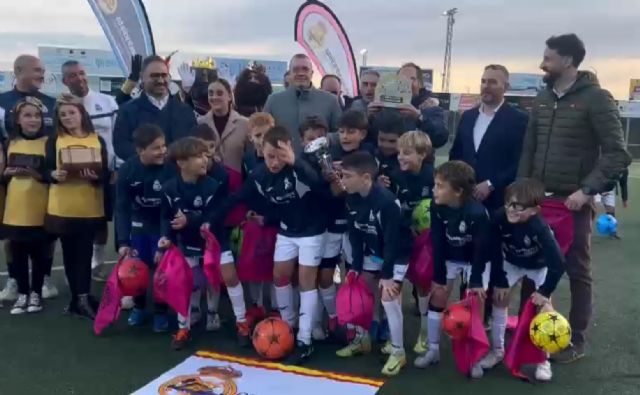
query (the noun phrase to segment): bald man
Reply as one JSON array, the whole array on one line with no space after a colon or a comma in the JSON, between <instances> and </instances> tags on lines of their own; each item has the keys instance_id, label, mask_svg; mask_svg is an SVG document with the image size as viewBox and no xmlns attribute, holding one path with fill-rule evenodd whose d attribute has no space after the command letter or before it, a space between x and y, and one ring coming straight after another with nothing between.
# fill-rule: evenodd
<instances>
[{"instance_id":1,"label":"bald man","mask_svg":"<svg viewBox=\"0 0 640 395\"><path fill-rule=\"evenodd\" d=\"M13 129L13 120L11 111L17 102L28 96L32 96L37 98L44 104L43 115L45 130L50 133L53 133L54 129L53 119L55 99L40 92L40 90L44 84L44 79L45 69L40 59L31 55L20 55L15 59L14 63L15 85L13 90L0 94L0 106L6 111L5 122L6 133L10 134Z\"/></svg>"}]
</instances>

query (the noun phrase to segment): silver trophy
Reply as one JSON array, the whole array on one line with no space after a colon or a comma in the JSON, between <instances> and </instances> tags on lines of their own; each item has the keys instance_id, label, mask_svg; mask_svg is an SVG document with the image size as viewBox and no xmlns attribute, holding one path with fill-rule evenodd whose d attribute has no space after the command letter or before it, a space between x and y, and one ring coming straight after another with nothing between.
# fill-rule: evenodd
<instances>
[{"instance_id":1,"label":"silver trophy","mask_svg":"<svg viewBox=\"0 0 640 395\"><path fill-rule=\"evenodd\" d=\"M330 174L336 171L333 165L333 160L331 155L329 152L329 140L325 137L320 137L307 144L303 151L307 154L313 155L316 159L324 175L325 174ZM344 191L344 186L343 186L340 178L338 176L338 183Z\"/></svg>"}]
</instances>

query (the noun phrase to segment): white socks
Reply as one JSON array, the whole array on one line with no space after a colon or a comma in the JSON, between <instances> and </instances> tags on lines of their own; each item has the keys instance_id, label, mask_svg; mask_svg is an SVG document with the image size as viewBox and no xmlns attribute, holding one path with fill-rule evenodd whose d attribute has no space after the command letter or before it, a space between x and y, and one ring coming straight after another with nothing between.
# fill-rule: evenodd
<instances>
[{"instance_id":1,"label":"white socks","mask_svg":"<svg viewBox=\"0 0 640 395\"><path fill-rule=\"evenodd\" d=\"M428 329L428 310L429 296L418 296L418 304L420 315L420 334L423 338L426 336Z\"/></svg>"},{"instance_id":2,"label":"white socks","mask_svg":"<svg viewBox=\"0 0 640 395\"><path fill-rule=\"evenodd\" d=\"M492 339L492 345L495 350L501 350L504 354L504 348L505 334L508 315L508 309L506 308L493 306L492 317L492 329L491 333Z\"/></svg>"},{"instance_id":3,"label":"white socks","mask_svg":"<svg viewBox=\"0 0 640 395\"><path fill-rule=\"evenodd\" d=\"M255 305L262 307L263 305L263 283L261 282L252 282L248 284L249 286L249 292L251 299L252 304Z\"/></svg>"},{"instance_id":4,"label":"white socks","mask_svg":"<svg viewBox=\"0 0 640 395\"><path fill-rule=\"evenodd\" d=\"M228 293L237 322L246 322L246 308L244 298L244 293L243 288L241 283L238 283L235 287L227 286Z\"/></svg>"},{"instance_id":5,"label":"white socks","mask_svg":"<svg viewBox=\"0 0 640 395\"><path fill-rule=\"evenodd\" d=\"M428 333L429 349L439 350L440 338L441 330L442 312L436 312L432 310L428 310Z\"/></svg>"},{"instance_id":6,"label":"white socks","mask_svg":"<svg viewBox=\"0 0 640 395\"><path fill-rule=\"evenodd\" d=\"M395 353L404 353L403 330L403 318L401 306L399 298L389 301L382 301L382 304L387 317L390 332L391 342Z\"/></svg>"},{"instance_id":7,"label":"white socks","mask_svg":"<svg viewBox=\"0 0 640 395\"><path fill-rule=\"evenodd\" d=\"M324 309L323 301L321 296L319 292L318 295L318 302L317 302L313 318L313 329L318 328L322 329L323 325L322 325Z\"/></svg>"},{"instance_id":8,"label":"white socks","mask_svg":"<svg viewBox=\"0 0 640 395\"><path fill-rule=\"evenodd\" d=\"M295 312L293 304L293 289L290 283L282 287L275 286L275 291L277 306L280 312L282 319L286 322L293 328L295 323Z\"/></svg>"},{"instance_id":9,"label":"white socks","mask_svg":"<svg viewBox=\"0 0 640 395\"><path fill-rule=\"evenodd\" d=\"M217 292L212 286L208 285L206 293L207 305L207 309L208 313L217 313L218 311L220 298L220 294L219 289Z\"/></svg>"},{"instance_id":10,"label":"white socks","mask_svg":"<svg viewBox=\"0 0 640 395\"><path fill-rule=\"evenodd\" d=\"M330 319L336 317L336 288L333 284L328 288L319 288L319 290L322 300L323 305L326 310Z\"/></svg>"},{"instance_id":11,"label":"white socks","mask_svg":"<svg viewBox=\"0 0 640 395\"><path fill-rule=\"evenodd\" d=\"M318 298L318 289L314 289L309 291L300 292L300 312L299 325L298 340L307 345L311 344L311 332L317 305L319 301Z\"/></svg>"}]
</instances>

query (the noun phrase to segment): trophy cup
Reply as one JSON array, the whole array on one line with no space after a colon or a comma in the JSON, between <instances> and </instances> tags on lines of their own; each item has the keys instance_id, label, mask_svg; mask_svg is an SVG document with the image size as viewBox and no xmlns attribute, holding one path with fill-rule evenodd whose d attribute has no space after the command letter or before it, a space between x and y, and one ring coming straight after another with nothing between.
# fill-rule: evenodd
<instances>
[{"instance_id":1,"label":"trophy cup","mask_svg":"<svg viewBox=\"0 0 640 395\"><path fill-rule=\"evenodd\" d=\"M320 137L308 143L304 150L305 154L313 155L317 161L324 175L335 172L335 169L333 165L333 160L329 151L329 140L325 137ZM338 182L343 190L345 189L341 181L338 177Z\"/></svg>"}]
</instances>

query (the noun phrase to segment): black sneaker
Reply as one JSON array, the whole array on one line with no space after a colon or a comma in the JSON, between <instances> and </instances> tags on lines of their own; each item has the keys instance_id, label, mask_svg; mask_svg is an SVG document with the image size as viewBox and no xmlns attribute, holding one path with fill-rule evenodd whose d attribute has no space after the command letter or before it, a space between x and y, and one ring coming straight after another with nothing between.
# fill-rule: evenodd
<instances>
[{"instance_id":1,"label":"black sneaker","mask_svg":"<svg viewBox=\"0 0 640 395\"><path fill-rule=\"evenodd\" d=\"M311 344L308 345L298 340L294 354L292 360L292 364L297 365L302 365L307 362L310 358L313 352L313 345Z\"/></svg>"},{"instance_id":2,"label":"black sneaker","mask_svg":"<svg viewBox=\"0 0 640 395\"><path fill-rule=\"evenodd\" d=\"M585 353L584 344L572 344L562 351L558 353L551 356L551 359L553 362L566 364L574 362L584 357Z\"/></svg>"},{"instance_id":3,"label":"black sneaker","mask_svg":"<svg viewBox=\"0 0 640 395\"><path fill-rule=\"evenodd\" d=\"M79 311L77 305L77 301L73 298L65 308L63 312L64 315L78 315Z\"/></svg>"},{"instance_id":4,"label":"black sneaker","mask_svg":"<svg viewBox=\"0 0 640 395\"><path fill-rule=\"evenodd\" d=\"M94 303L88 295L79 295L76 307L77 307L77 315L89 319L94 320L96 315L96 311L94 308Z\"/></svg>"}]
</instances>

